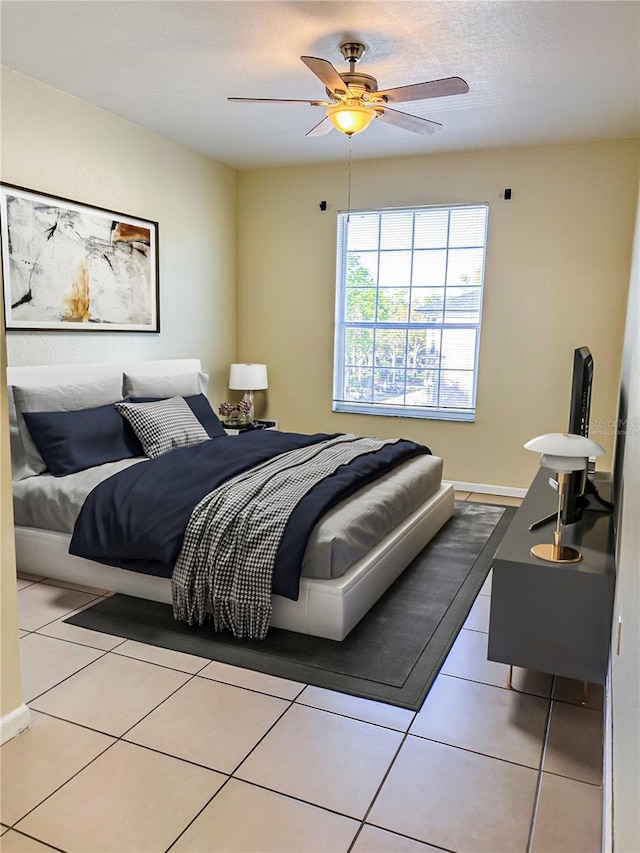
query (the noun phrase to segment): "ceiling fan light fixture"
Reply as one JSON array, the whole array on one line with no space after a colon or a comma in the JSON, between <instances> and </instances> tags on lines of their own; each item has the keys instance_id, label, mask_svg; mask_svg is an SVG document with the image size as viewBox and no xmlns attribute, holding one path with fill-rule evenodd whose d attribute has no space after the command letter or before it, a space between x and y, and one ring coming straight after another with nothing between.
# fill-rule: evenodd
<instances>
[{"instance_id":1,"label":"ceiling fan light fixture","mask_svg":"<svg viewBox=\"0 0 640 853\"><path fill-rule=\"evenodd\" d=\"M345 102L331 106L327 108L327 116L337 130L347 135L352 135L364 131L376 116L376 112L372 109L365 107L356 101L354 102Z\"/></svg>"}]
</instances>

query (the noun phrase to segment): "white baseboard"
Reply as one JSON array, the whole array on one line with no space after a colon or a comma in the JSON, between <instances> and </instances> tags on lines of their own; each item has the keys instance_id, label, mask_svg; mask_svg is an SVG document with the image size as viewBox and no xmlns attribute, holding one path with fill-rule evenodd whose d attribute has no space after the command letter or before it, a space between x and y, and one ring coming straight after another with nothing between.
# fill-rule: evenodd
<instances>
[{"instance_id":1,"label":"white baseboard","mask_svg":"<svg viewBox=\"0 0 640 853\"><path fill-rule=\"evenodd\" d=\"M30 709L27 705L23 704L7 714L0 719L0 744L4 744L31 725Z\"/></svg>"},{"instance_id":2,"label":"white baseboard","mask_svg":"<svg viewBox=\"0 0 640 853\"><path fill-rule=\"evenodd\" d=\"M516 487L458 481L448 481L452 483L456 491L465 492L473 492L478 493L523 498L529 489Z\"/></svg>"}]
</instances>

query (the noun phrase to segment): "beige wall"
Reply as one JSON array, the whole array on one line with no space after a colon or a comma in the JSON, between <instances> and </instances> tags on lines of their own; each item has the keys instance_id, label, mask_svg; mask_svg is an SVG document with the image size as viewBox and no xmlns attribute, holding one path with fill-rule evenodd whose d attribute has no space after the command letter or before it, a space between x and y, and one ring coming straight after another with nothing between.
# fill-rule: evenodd
<instances>
[{"instance_id":1,"label":"beige wall","mask_svg":"<svg viewBox=\"0 0 640 853\"><path fill-rule=\"evenodd\" d=\"M236 359L237 172L229 169L114 116L17 73L2 69L0 174L3 181L119 211L159 222L161 334L10 332L7 336L8 362L12 365L182 357L198 357L211 375L210 399L221 399L227 394L228 364ZM17 642L16 591L9 470L6 454L5 361L2 365L2 548L1 557L2 627L2 717L21 704Z\"/></svg>"},{"instance_id":2,"label":"beige wall","mask_svg":"<svg viewBox=\"0 0 640 853\"><path fill-rule=\"evenodd\" d=\"M619 516L617 552L617 573L611 670L611 686L613 717L613 828L614 850L635 851L640 850L640 565L640 406L640 201L639 197L623 356L620 417L625 434L619 443L616 461L617 505ZM622 621L620 652L616 654L618 622Z\"/></svg>"},{"instance_id":3,"label":"beige wall","mask_svg":"<svg viewBox=\"0 0 640 853\"><path fill-rule=\"evenodd\" d=\"M353 162L351 209L410 205L487 201L491 204L476 422L472 424L340 414L331 412L336 232L336 210L347 208L347 140L343 165L241 171L239 202L239 297L240 359L267 362L269 369L268 413L288 429L303 431L348 431L385 436L401 435L424 442L445 459L445 476L453 480L518 487L527 487L538 462L521 446L535 434L566 429L573 348L585 344L592 349L596 367L592 418L614 421L617 408L617 389L638 175L638 140L439 155L394 160ZM608 450L603 467L611 467L612 426L596 437ZM512 201L498 198L504 187L512 187ZM328 211L320 212L319 201L327 200ZM352 143L357 158L357 136Z\"/></svg>"},{"instance_id":4,"label":"beige wall","mask_svg":"<svg viewBox=\"0 0 640 853\"><path fill-rule=\"evenodd\" d=\"M159 222L160 298L161 334L119 333L9 333L7 343L9 365L186 357L199 357L212 379L210 395L215 401L225 390L229 364L236 356L236 241L237 172L95 107L17 73L2 68L2 95L1 176L3 181Z\"/></svg>"}]
</instances>

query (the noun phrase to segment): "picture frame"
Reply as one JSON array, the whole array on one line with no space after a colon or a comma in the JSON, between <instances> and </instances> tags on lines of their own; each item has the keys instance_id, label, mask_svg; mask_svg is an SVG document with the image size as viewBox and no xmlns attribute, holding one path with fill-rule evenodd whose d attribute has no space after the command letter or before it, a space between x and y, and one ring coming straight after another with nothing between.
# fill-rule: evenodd
<instances>
[{"instance_id":1,"label":"picture frame","mask_svg":"<svg viewBox=\"0 0 640 853\"><path fill-rule=\"evenodd\" d=\"M6 330L92 332L159 332L159 290L158 223L3 182L0 186L0 241L2 257L4 316Z\"/></svg>"}]
</instances>

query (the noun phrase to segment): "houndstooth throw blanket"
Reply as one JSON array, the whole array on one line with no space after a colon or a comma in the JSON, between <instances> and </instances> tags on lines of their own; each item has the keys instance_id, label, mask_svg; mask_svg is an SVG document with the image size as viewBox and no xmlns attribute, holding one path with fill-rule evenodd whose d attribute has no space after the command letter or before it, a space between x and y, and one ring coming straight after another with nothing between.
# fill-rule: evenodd
<instances>
[{"instance_id":1,"label":"houndstooth throw blanket","mask_svg":"<svg viewBox=\"0 0 640 853\"><path fill-rule=\"evenodd\" d=\"M272 579L276 556L285 527L298 502L317 483L357 457L377 450L398 440L381 440L348 434L284 453L233 478L207 495L195 508L186 529L181 551L173 573L172 586L174 618L192 624L203 624L209 614L212 618L215 630L230 629L236 637L265 638L270 623Z\"/></svg>"}]
</instances>

